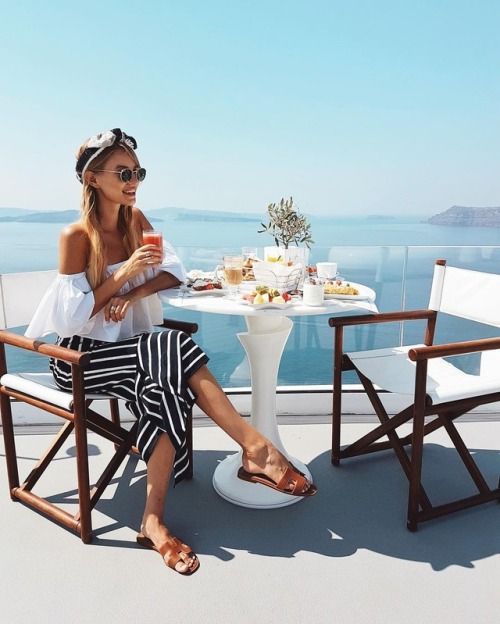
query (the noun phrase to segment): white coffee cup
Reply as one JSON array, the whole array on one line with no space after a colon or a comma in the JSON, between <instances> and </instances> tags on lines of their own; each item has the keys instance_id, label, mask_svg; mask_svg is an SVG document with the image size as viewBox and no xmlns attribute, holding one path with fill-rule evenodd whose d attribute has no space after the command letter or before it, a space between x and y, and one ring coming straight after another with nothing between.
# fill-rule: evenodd
<instances>
[{"instance_id":1,"label":"white coffee cup","mask_svg":"<svg viewBox=\"0 0 500 624\"><path fill-rule=\"evenodd\" d=\"M317 262L316 265L318 278L323 279L335 279L337 272L337 263L333 262Z\"/></svg>"},{"instance_id":2,"label":"white coffee cup","mask_svg":"<svg viewBox=\"0 0 500 624\"><path fill-rule=\"evenodd\" d=\"M318 283L310 282L306 279L303 285L303 301L304 305L311 306L322 306L324 299L324 287L322 283Z\"/></svg>"}]
</instances>

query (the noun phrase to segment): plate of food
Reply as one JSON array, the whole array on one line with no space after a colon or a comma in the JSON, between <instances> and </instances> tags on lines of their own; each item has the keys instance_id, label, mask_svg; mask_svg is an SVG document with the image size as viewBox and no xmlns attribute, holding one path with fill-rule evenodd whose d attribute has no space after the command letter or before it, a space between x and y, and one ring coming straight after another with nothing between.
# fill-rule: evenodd
<instances>
[{"instance_id":1,"label":"plate of food","mask_svg":"<svg viewBox=\"0 0 500 624\"><path fill-rule=\"evenodd\" d=\"M375 301L376 296L375 291L368 287L361 284L343 280L336 280L332 281L327 281L324 286L324 296L325 300L331 299Z\"/></svg>"},{"instance_id":2,"label":"plate of food","mask_svg":"<svg viewBox=\"0 0 500 624\"><path fill-rule=\"evenodd\" d=\"M223 288L222 283L218 280L204 278L206 279L198 279L194 280L192 284L188 288L188 293L192 296L221 296L227 293L226 289Z\"/></svg>"},{"instance_id":3,"label":"plate of food","mask_svg":"<svg viewBox=\"0 0 500 624\"><path fill-rule=\"evenodd\" d=\"M241 302L252 307L260 309L285 309L294 303L291 295L287 293L281 293L278 289L262 285L257 285L254 290L251 291L242 295Z\"/></svg>"}]
</instances>

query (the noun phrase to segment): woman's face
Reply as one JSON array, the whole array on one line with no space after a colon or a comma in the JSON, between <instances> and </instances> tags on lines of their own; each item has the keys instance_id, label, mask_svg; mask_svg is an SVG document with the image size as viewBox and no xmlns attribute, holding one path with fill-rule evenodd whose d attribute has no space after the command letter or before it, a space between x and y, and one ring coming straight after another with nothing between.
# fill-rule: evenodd
<instances>
[{"instance_id":1,"label":"woman's face","mask_svg":"<svg viewBox=\"0 0 500 624\"><path fill-rule=\"evenodd\" d=\"M124 182L120 179L119 174L120 170L128 168L134 171L140 166L137 161L126 149L119 149L113 151L105 162L98 169L91 172L91 174L94 178L94 185L99 196L111 203L129 205L134 205L136 200L136 194L139 183L134 173L130 181Z\"/></svg>"}]
</instances>

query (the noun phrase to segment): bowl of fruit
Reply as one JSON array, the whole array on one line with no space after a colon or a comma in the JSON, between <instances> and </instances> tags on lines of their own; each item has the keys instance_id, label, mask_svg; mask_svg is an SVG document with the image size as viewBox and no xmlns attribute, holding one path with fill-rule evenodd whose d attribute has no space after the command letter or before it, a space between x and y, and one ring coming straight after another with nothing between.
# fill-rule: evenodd
<instances>
[{"instance_id":1,"label":"bowl of fruit","mask_svg":"<svg viewBox=\"0 0 500 624\"><path fill-rule=\"evenodd\" d=\"M258 285L250 292L242 295L242 300L243 302L256 308L275 308L280 309L288 307L293 304L293 298L288 292L281 292L276 288L265 285Z\"/></svg>"}]
</instances>

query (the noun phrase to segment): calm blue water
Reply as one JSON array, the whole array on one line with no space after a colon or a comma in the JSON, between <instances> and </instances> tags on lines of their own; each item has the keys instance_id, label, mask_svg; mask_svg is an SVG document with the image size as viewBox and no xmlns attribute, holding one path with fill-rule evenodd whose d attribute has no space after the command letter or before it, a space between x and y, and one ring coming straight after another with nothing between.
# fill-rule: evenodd
<instances>
[{"instance_id":1,"label":"calm blue water","mask_svg":"<svg viewBox=\"0 0 500 624\"><path fill-rule=\"evenodd\" d=\"M406 217L386 222L364 219L329 219L312 217L311 222L315 243L311 251L311 263L328 259L338 262L341 274L350 280L367 284L376 290L379 309L386 311L400 309L404 302L406 308L426 307L435 258L447 258L451 264L495 272L500 271L500 229L450 227L436 226L420 222L420 217ZM224 253L240 250L243 245L262 247L274 243L269 235L257 233L259 222L204 222L165 220L154 224L178 250L187 268L213 269ZM325 316L297 318L280 367L279 384L331 384L332 334ZM235 336L235 332L246 330L242 318L166 310L167 316L198 321L201 328L196 338L211 358L211 366L219 381L226 386L250 385L243 349ZM0 223L0 273L48 269L57 267L57 242L61 224ZM400 327L396 324L384 324L377 327L349 330L346 336L347 350L386 346L400 339ZM453 321L448 326L438 327L437 341L446 341L459 335L465 338L497 334L496 330L481 333L470 323ZM422 341L423 326L416 323L405 328L405 343ZM25 369L27 362L9 353L9 366L11 370ZM35 356L35 361L30 363L32 371L45 369L45 359ZM475 368L475 358L469 357L465 366Z\"/></svg>"},{"instance_id":2,"label":"calm blue water","mask_svg":"<svg viewBox=\"0 0 500 624\"><path fill-rule=\"evenodd\" d=\"M312 251L312 260L317 262L316 256L322 254L318 247L349 246L398 246L402 245L447 246L500 246L500 228L472 228L436 226L421 222L421 217L409 217L387 222L380 222L364 219L328 219L313 217L311 221L313 237L315 241ZM57 262L57 241L62 224L24 223L0 223L0 272L9 272L53 268ZM273 244L272 238L266 234L258 234L259 222L203 222L166 220L155 224L176 247L218 248L222 251L238 251L242 245L264 246Z\"/></svg>"}]
</instances>

